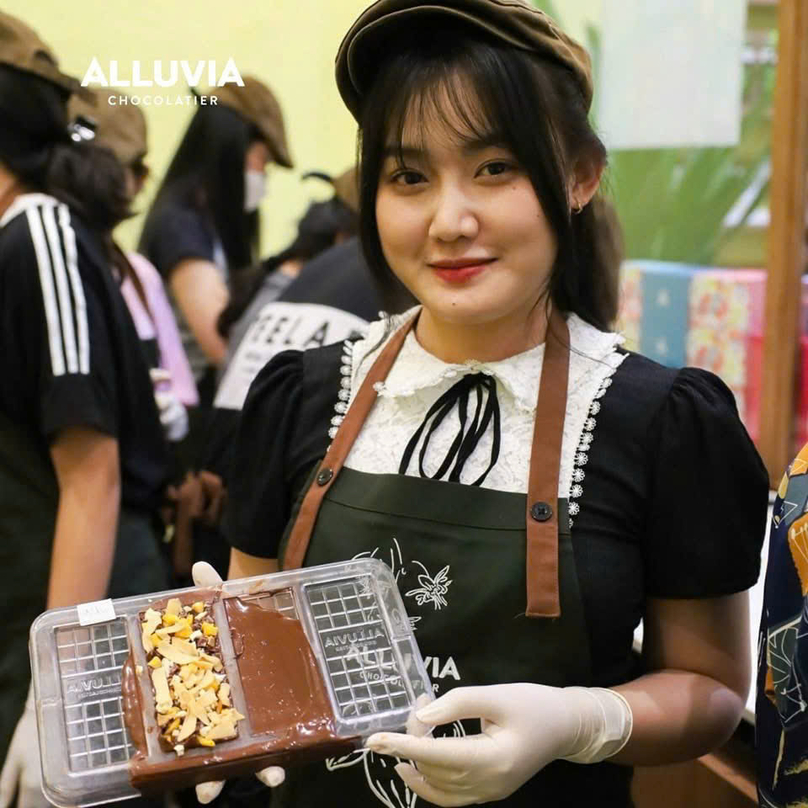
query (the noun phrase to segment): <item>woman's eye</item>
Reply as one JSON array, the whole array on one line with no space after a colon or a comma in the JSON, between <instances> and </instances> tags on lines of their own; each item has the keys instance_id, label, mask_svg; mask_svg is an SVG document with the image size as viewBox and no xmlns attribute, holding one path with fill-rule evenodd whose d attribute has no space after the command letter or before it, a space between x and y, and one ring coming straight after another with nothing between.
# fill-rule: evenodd
<instances>
[{"instance_id":1,"label":"woman's eye","mask_svg":"<svg viewBox=\"0 0 808 808\"><path fill-rule=\"evenodd\" d=\"M423 175L417 171L407 170L403 170L398 172L393 176L393 180L396 184L409 186L418 184L420 182L424 179Z\"/></svg>"},{"instance_id":2,"label":"woman's eye","mask_svg":"<svg viewBox=\"0 0 808 808\"><path fill-rule=\"evenodd\" d=\"M512 168L511 164L503 161L496 161L487 164L481 169L480 173L486 176L497 176L510 171Z\"/></svg>"}]
</instances>

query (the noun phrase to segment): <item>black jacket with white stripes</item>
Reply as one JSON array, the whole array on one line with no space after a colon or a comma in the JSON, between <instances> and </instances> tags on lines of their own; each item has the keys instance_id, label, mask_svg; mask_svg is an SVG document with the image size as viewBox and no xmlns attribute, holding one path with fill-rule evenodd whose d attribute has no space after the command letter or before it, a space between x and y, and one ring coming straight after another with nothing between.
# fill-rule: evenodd
<instances>
[{"instance_id":1,"label":"black jacket with white stripes","mask_svg":"<svg viewBox=\"0 0 808 808\"><path fill-rule=\"evenodd\" d=\"M115 437L119 442L123 505L152 511L159 502L168 469L168 457L146 362L132 321L100 241L64 204L45 194L28 194L18 197L0 219L0 439L26 446L43 459L41 477L51 473L48 446L61 429L79 426L90 427ZM0 451L0 490L7 475L31 475L31 464L15 469L14 453ZM51 490L52 480L40 481Z\"/></svg>"}]
</instances>

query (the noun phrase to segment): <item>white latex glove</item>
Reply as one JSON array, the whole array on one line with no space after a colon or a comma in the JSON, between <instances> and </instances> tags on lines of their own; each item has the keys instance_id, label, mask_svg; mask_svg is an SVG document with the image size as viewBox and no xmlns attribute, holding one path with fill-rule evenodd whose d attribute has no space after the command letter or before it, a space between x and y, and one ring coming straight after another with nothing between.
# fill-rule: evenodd
<instances>
[{"instance_id":1,"label":"white latex glove","mask_svg":"<svg viewBox=\"0 0 808 808\"><path fill-rule=\"evenodd\" d=\"M365 744L374 752L411 760L417 767L401 762L394 768L407 786L422 798L439 806L459 806L505 799L553 760L560 758L582 762L595 762L617 753L625 744L631 734L631 711L625 699L612 691L592 688L559 688L522 683L489 686L456 688L417 712L417 718L426 724L441 725L464 719L481 718L482 733L474 736L433 738L391 733L375 733Z\"/></svg>"},{"instance_id":2,"label":"white latex glove","mask_svg":"<svg viewBox=\"0 0 808 808\"><path fill-rule=\"evenodd\" d=\"M32 689L29 692L24 711L16 726L0 776L0 808L10 808L16 791L18 795L17 804L18 808L50 808L50 804L43 794L41 786L41 770L36 721Z\"/></svg>"},{"instance_id":3,"label":"white latex glove","mask_svg":"<svg viewBox=\"0 0 808 808\"><path fill-rule=\"evenodd\" d=\"M192 568L192 576L195 585L204 588L215 587L222 583L222 578L208 562L196 562ZM219 795L226 781L212 781L197 785L195 789L198 801L203 804L209 803ZM282 767L271 766L256 772L256 776L262 783L271 788L279 785L285 780L285 771Z\"/></svg>"},{"instance_id":4,"label":"white latex glove","mask_svg":"<svg viewBox=\"0 0 808 808\"><path fill-rule=\"evenodd\" d=\"M189 432L189 422L187 410L174 393L157 391L155 397L163 430L167 439L172 442L181 441Z\"/></svg>"}]
</instances>

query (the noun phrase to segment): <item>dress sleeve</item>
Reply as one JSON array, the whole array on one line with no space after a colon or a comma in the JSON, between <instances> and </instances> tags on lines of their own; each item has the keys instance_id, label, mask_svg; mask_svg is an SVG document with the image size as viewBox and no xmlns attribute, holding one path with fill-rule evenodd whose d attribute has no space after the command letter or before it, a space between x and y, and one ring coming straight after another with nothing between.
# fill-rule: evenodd
<instances>
[{"instance_id":1,"label":"dress sleeve","mask_svg":"<svg viewBox=\"0 0 808 808\"><path fill-rule=\"evenodd\" d=\"M291 437L294 433L302 396L303 378L303 354L299 351L285 351L274 357L261 371L251 385L240 419L228 482L228 502L225 520L225 532L231 546L253 556L275 559L282 535L291 512L291 490L287 468Z\"/></svg>"},{"instance_id":2,"label":"dress sleeve","mask_svg":"<svg viewBox=\"0 0 808 808\"><path fill-rule=\"evenodd\" d=\"M687 368L680 371L651 426L649 439L651 482L644 550L647 596L662 598L692 598L715 597L742 591L752 586L758 578L768 502L768 477L762 461L739 418L732 393L718 377L706 371Z\"/></svg>"}]
</instances>

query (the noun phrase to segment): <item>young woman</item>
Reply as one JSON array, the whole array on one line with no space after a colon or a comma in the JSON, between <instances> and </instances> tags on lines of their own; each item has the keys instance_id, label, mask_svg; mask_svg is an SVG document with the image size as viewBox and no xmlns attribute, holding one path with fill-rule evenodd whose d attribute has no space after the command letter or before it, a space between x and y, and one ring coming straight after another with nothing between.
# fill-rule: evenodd
<instances>
[{"instance_id":1,"label":"young woman","mask_svg":"<svg viewBox=\"0 0 808 808\"><path fill-rule=\"evenodd\" d=\"M363 13L344 39L337 58L337 85L361 129L361 230L366 257L378 274L399 278L422 304L403 317L372 324L365 338L346 346L279 355L257 377L246 401L230 484L231 578L298 566L372 555L391 563L439 699L417 714L437 737L377 733L358 753L287 773L272 806L339 804L357 806L462 805L499 800L510 806L630 806L631 764L656 764L693 758L724 742L738 724L749 683L747 589L757 578L767 499L767 475L724 384L706 371L668 369L620 348L621 336L608 331L614 312L609 262L598 253L593 205L607 153L586 120L593 90L588 55L544 14L516 0L380 0ZM643 665L632 656L632 633L642 618L645 632Z\"/></svg>"},{"instance_id":2,"label":"young woman","mask_svg":"<svg viewBox=\"0 0 808 808\"><path fill-rule=\"evenodd\" d=\"M148 214L138 249L155 265L166 280L178 309L178 319L203 406L210 403L215 385L215 367L225 359L226 343L216 328L217 319L227 304L229 275L255 265L259 228L258 206L265 193L265 169L269 162L292 168L280 106L271 91L258 80L245 75L243 88L227 86L216 89L217 104L200 107L186 131Z\"/></svg>"},{"instance_id":3,"label":"young woman","mask_svg":"<svg viewBox=\"0 0 808 808\"><path fill-rule=\"evenodd\" d=\"M5 608L5 639L0 672L0 806L10 805L17 790L19 805L46 805L40 789L36 728L32 702L24 709L29 686L28 633L32 621L45 609L101 599L113 588L115 597L163 588L168 581L155 537L144 540L139 525L159 507L167 470L166 450L151 383L136 332L113 273L111 245L104 237L128 212L123 173L112 153L82 141L82 129L68 125L67 98L79 84L60 73L49 49L32 30L13 17L0 13L0 321L3 331L0 371L0 580ZM116 527L122 525L116 554Z\"/></svg>"}]
</instances>

